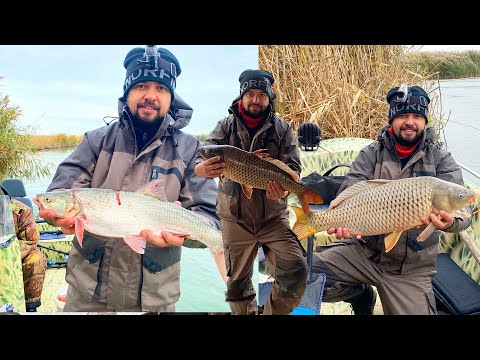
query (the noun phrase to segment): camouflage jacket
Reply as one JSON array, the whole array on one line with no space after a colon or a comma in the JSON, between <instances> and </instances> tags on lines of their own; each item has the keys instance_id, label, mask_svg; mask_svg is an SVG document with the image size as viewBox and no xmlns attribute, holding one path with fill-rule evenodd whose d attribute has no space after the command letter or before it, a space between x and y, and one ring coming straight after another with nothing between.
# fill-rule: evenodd
<instances>
[{"instance_id":1,"label":"camouflage jacket","mask_svg":"<svg viewBox=\"0 0 480 360\"><path fill-rule=\"evenodd\" d=\"M464 185L461 169L450 153L433 143L434 128L425 128L421 144L417 150L411 157L403 168L388 132L389 124L380 131L376 141L362 149L353 164L344 181L338 190L337 195L346 188L359 181L373 179L398 179L416 176L434 176L444 180L459 184ZM439 235L438 229L424 242L419 242L415 239L424 229L412 229L403 232L397 244L390 252L386 253L384 243L384 235L367 237L363 238L365 252L370 259L383 269L391 273L406 273L420 271L424 269L432 269L435 265L435 261L438 249ZM454 223L446 232L457 232L465 229L471 224L471 217L466 218L456 218ZM472 214L472 209L468 207L460 210Z\"/></svg>"},{"instance_id":2,"label":"camouflage jacket","mask_svg":"<svg viewBox=\"0 0 480 360\"><path fill-rule=\"evenodd\" d=\"M153 179L162 179L168 201L180 201L183 207L192 210L205 217L219 228L219 220L215 211L215 203L217 188L214 180L199 177L194 173L195 160L201 147L201 142L193 136L179 130L189 123L193 110L176 94L170 109L157 133L141 152L138 151L132 123L124 103L119 99L120 120L112 124L86 133L82 141L72 154L65 159L59 166L48 191L66 188L83 188L87 187L131 191L135 191ZM144 255L137 254L123 241L105 241L86 233L81 247L75 237L68 261L66 280L88 299L93 299L106 303L110 308L123 309L141 305L143 311L157 311L176 302L180 294L179 284L181 248L172 246L162 248L148 244ZM186 242L191 247L199 247L200 242Z\"/></svg>"},{"instance_id":3,"label":"camouflage jacket","mask_svg":"<svg viewBox=\"0 0 480 360\"><path fill-rule=\"evenodd\" d=\"M21 254L21 259L23 259L29 254L31 250L35 248L40 238L40 234L36 224L30 207L15 199L11 199L11 205L16 236L19 241Z\"/></svg>"}]
</instances>

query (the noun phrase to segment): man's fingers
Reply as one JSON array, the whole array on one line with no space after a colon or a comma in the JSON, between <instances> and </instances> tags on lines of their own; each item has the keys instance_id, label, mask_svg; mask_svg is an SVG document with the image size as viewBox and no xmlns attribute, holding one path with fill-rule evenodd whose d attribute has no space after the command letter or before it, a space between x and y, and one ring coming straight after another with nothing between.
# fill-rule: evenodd
<instances>
[{"instance_id":1,"label":"man's fingers","mask_svg":"<svg viewBox=\"0 0 480 360\"><path fill-rule=\"evenodd\" d=\"M182 246L184 241L184 237L176 236L168 232L164 231L161 232L162 236L168 244L176 246Z\"/></svg>"}]
</instances>

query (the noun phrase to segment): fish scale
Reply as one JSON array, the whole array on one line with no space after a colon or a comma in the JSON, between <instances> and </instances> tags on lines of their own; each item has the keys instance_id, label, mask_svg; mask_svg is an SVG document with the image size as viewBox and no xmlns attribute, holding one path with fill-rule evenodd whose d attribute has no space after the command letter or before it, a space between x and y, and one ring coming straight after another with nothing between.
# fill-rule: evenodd
<instances>
[{"instance_id":1,"label":"fish scale","mask_svg":"<svg viewBox=\"0 0 480 360\"><path fill-rule=\"evenodd\" d=\"M398 235L403 231L424 224L420 221L421 216L427 216L431 213L438 214L438 210L443 210L451 214L473 203L476 199L476 193L466 187L430 176L391 180L375 180L359 182L348 188L333 200L330 208L322 211L312 211L307 215L299 208L291 206L297 218L293 230L297 235L301 239L314 233L333 228L349 228L350 234L360 234L366 236L385 234ZM424 230L424 236L419 236L418 241L424 241L434 230L430 226ZM389 249L398 241L398 237L394 236L386 240L389 244ZM457 216L465 216L469 214L459 214Z\"/></svg>"},{"instance_id":2,"label":"fish scale","mask_svg":"<svg viewBox=\"0 0 480 360\"><path fill-rule=\"evenodd\" d=\"M71 190L55 192L48 194L41 194L36 196L44 203L41 197L49 196L53 199L63 199L63 209L73 206L73 199L78 200L85 216L85 230L98 235L109 237L122 237L128 234L138 235L142 230L149 230L158 235L162 231L167 231L177 234L187 234L189 239L197 240L203 243L214 252L223 251L222 233L202 217L194 212L169 202L160 200L155 197L136 192L120 191L118 193L112 190L104 189L83 188Z\"/></svg>"},{"instance_id":3,"label":"fish scale","mask_svg":"<svg viewBox=\"0 0 480 360\"><path fill-rule=\"evenodd\" d=\"M431 211L431 199L433 192L432 186L427 186L427 183L420 183L418 187L413 185L406 188L399 184L393 183L384 185L384 191L380 191L376 188L366 190L357 196L346 200L338 210L334 209L324 212L322 217L312 217L312 226L315 228L322 228L328 225L335 228L340 227L345 227L347 222L351 233L355 234L372 235L376 233L381 229L382 233L388 233L393 231L415 226L420 224L420 218L419 214L429 214ZM393 209L397 216L392 217L392 211ZM358 206L361 202L362 206Z\"/></svg>"},{"instance_id":4,"label":"fish scale","mask_svg":"<svg viewBox=\"0 0 480 360\"><path fill-rule=\"evenodd\" d=\"M223 171L223 176L240 184L245 195L249 199L251 199L253 188L266 190L268 181L273 180L280 184L283 189L294 194L298 197L305 212L310 213L309 204L319 204L323 203L322 197L312 189L298 181L300 177L296 173L280 160L271 158L262 154L254 154L230 145L207 145L202 148L201 153L206 160L217 155L225 163L225 167Z\"/></svg>"},{"instance_id":5,"label":"fish scale","mask_svg":"<svg viewBox=\"0 0 480 360\"><path fill-rule=\"evenodd\" d=\"M224 174L226 177L240 183L249 184L254 188L266 190L266 185L268 180L273 180L278 182L287 191L295 193L301 193L303 189L301 185L296 182L290 177L278 171L278 167L262 159L251 156L251 153L234 148L227 148L225 152L225 157L224 159L226 167Z\"/></svg>"}]
</instances>

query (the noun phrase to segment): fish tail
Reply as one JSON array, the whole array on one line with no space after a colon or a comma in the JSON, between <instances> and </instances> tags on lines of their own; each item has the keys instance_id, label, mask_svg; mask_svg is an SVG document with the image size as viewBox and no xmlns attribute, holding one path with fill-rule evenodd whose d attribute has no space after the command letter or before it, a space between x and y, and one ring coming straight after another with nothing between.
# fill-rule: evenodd
<instances>
[{"instance_id":1,"label":"fish tail","mask_svg":"<svg viewBox=\"0 0 480 360\"><path fill-rule=\"evenodd\" d=\"M216 265L222 278L227 284L228 280L228 272L226 267L224 251L222 248L220 251L214 251L210 249Z\"/></svg>"},{"instance_id":2,"label":"fish tail","mask_svg":"<svg viewBox=\"0 0 480 360\"><path fill-rule=\"evenodd\" d=\"M315 191L305 186L303 191L299 197L298 195L302 208L306 215L310 212L309 204L323 204L324 202L323 198Z\"/></svg>"},{"instance_id":3,"label":"fish tail","mask_svg":"<svg viewBox=\"0 0 480 360\"><path fill-rule=\"evenodd\" d=\"M315 233L315 232L308 224L308 219L306 214L302 208L294 206L290 206L290 207L295 214L296 218L296 221L294 225L292 230L300 240L305 238Z\"/></svg>"}]
</instances>

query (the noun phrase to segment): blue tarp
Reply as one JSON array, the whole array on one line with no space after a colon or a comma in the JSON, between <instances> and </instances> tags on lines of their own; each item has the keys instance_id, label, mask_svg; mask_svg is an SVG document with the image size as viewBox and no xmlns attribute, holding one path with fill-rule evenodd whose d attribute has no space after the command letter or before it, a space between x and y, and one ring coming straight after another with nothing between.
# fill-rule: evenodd
<instances>
[{"instance_id":1,"label":"blue tarp","mask_svg":"<svg viewBox=\"0 0 480 360\"><path fill-rule=\"evenodd\" d=\"M320 313L321 305L324 289L326 277L325 273L315 274L317 273L309 273L307 279L307 284L304 295L300 303L291 313L291 315L319 315ZM265 282L259 284L258 304L263 307L268 299L273 283L274 282ZM260 246L258 254L260 263L266 260L262 249Z\"/></svg>"},{"instance_id":2,"label":"blue tarp","mask_svg":"<svg viewBox=\"0 0 480 360\"><path fill-rule=\"evenodd\" d=\"M40 232L40 240L44 240L59 239L64 238L66 237L64 233L60 230L55 230L57 231L44 231Z\"/></svg>"}]
</instances>

